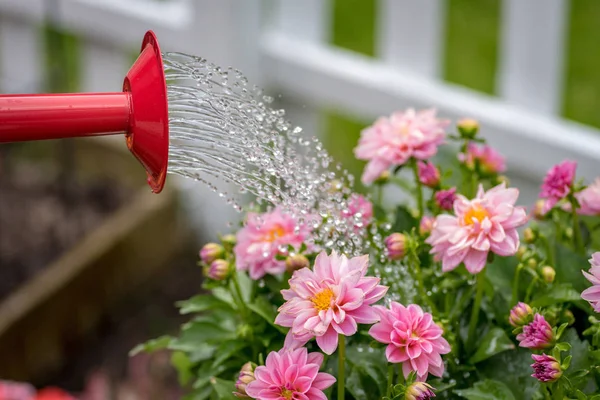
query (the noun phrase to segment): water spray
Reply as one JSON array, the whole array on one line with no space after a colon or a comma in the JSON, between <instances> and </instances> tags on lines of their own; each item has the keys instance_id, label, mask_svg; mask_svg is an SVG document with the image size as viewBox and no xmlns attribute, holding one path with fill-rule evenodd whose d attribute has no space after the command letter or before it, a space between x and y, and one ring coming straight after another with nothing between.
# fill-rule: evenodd
<instances>
[{"instance_id":1,"label":"water spray","mask_svg":"<svg viewBox=\"0 0 600 400\"><path fill-rule=\"evenodd\" d=\"M143 40L140 54L124 79L123 92L107 93L28 94L0 95L0 143L44 140L51 139L125 134L127 147L136 158L141 162L147 173L149 185L154 193L159 193L164 185L167 171L169 144L169 129L167 92L161 52L155 34L148 30Z\"/></svg>"}]
</instances>

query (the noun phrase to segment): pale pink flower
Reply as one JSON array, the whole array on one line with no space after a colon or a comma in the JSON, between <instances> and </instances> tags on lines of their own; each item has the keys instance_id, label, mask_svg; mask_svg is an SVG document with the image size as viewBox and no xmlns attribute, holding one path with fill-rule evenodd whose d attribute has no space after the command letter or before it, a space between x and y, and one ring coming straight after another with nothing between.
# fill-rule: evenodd
<instances>
[{"instance_id":1,"label":"pale pink flower","mask_svg":"<svg viewBox=\"0 0 600 400\"><path fill-rule=\"evenodd\" d=\"M440 172L438 168L433 163L427 162L419 161L417 167L418 165L418 177L420 182L427 187L434 188L438 186L440 182Z\"/></svg>"},{"instance_id":2,"label":"pale pink flower","mask_svg":"<svg viewBox=\"0 0 600 400\"><path fill-rule=\"evenodd\" d=\"M284 212L278 207L272 211L262 214L248 213L246 225L237 233L237 242L234 248L237 270L248 270L251 278L255 280L262 278L266 274L276 275L282 273L286 270L285 261L277 260L276 255L281 253L281 249L290 245L298 250L310 233L308 225L297 221L292 215Z\"/></svg>"},{"instance_id":3,"label":"pale pink flower","mask_svg":"<svg viewBox=\"0 0 600 400\"><path fill-rule=\"evenodd\" d=\"M335 383L336 379L331 374L319 372L324 356L319 353L308 353L305 347L290 351L285 349L276 352L272 352L266 357L265 366L258 366L254 371L255 380L246 385L246 394L252 398L260 400L328 400L323 391Z\"/></svg>"},{"instance_id":4,"label":"pale pink flower","mask_svg":"<svg viewBox=\"0 0 600 400\"><path fill-rule=\"evenodd\" d=\"M403 374L406 378L412 371L416 371L418 379L424 381L429 373L441 378L444 371L444 366L441 355L449 353L451 349L449 344L442 336L443 332L442 328L433 322L432 315L423 311L418 305L412 304L406 307L399 303L392 301L389 309L382 306L375 306L381 320L370 328L369 333L373 338L379 342L387 344L386 351L387 360L391 363L402 363Z\"/></svg>"},{"instance_id":5,"label":"pale pink flower","mask_svg":"<svg viewBox=\"0 0 600 400\"><path fill-rule=\"evenodd\" d=\"M363 196L358 194L352 194L348 200L347 209L343 210L342 215L351 223L352 223L355 229L359 229L364 228L371 223L373 216L373 208L372 203Z\"/></svg>"},{"instance_id":6,"label":"pale pink flower","mask_svg":"<svg viewBox=\"0 0 600 400\"><path fill-rule=\"evenodd\" d=\"M437 205L443 210L451 210L457 197L456 194L456 189L454 186L453 188L440 190L435 193L434 198Z\"/></svg>"},{"instance_id":7,"label":"pale pink flower","mask_svg":"<svg viewBox=\"0 0 600 400\"><path fill-rule=\"evenodd\" d=\"M356 257L350 259L333 251L329 257L324 251L318 255L315 261L314 272L308 268L295 271L289 282L290 289L280 291L286 301L280 308L274 323L290 328L286 338L286 347L293 348L302 346L315 336L317 344L327 354L332 354L338 346L338 333L349 337L357 332L357 324L373 324L379 317L371 305L381 299L389 289L379 284L380 278L365 276L368 266L368 255Z\"/></svg>"},{"instance_id":8,"label":"pale pink flower","mask_svg":"<svg viewBox=\"0 0 600 400\"><path fill-rule=\"evenodd\" d=\"M517 228L526 223L528 219L525 208L514 206L520 192L515 188L506 188L504 183L486 191L480 185L476 198L469 200L459 194L454 204L455 215L442 214L437 217L433 230L426 242L432 245L431 253L435 255L436 260L442 260L442 271L449 271L455 268L462 262L470 273L475 274L480 272L486 264L487 256L490 251L501 256L510 256L516 253L520 244Z\"/></svg>"},{"instance_id":9,"label":"pale pink flower","mask_svg":"<svg viewBox=\"0 0 600 400\"><path fill-rule=\"evenodd\" d=\"M503 156L489 145L478 145L472 141L468 143L466 153L459 153L458 157L461 162L465 164L469 168L474 170L476 163L479 165L482 172L488 174L494 174L506 171L505 159Z\"/></svg>"},{"instance_id":10,"label":"pale pink flower","mask_svg":"<svg viewBox=\"0 0 600 400\"><path fill-rule=\"evenodd\" d=\"M580 204L580 208L576 211L582 215L591 215L595 216L600 215L600 178L596 178L596 180L585 189L575 194L575 196Z\"/></svg>"},{"instance_id":11,"label":"pale pink flower","mask_svg":"<svg viewBox=\"0 0 600 400\"><path fill-rule=\"evenodd\" d=\"M432 109L417 112L413 109L409 109L403 112L395 112L389 118L381 117L371 126L362 131L358 146L354 150L355 156L359 159L369 161L362 176L362 182L366 184L371 183L375 180L386 170L393 166L403 165L412 157L423 160L431 157L436 154L437 148L442 142L445 136L444 131L450 121L436 118L436 111Z\"/></svg>"},{"instance_id":12,"label":"pale pink flower","mask_svg":"<svg viewBox=\"0 0 600 400\"><path fill-rule=\"evenodd\" d=\"M582 298L590 303L594 310L596 312L600 313L600 252L595 252L590 260L591 267L589 273L585 271L582 271L585 277L591 282L593 286L584 290L581 295Z\"/></svg>"},{"instance_id":13,"label":"pale pink flower","mask_svg":"<svg viewBox=\"0 0 600 400\"><path fill-rule=\"evenodd\" d=\"M534 316L533 321L527 325L523 326L523 331L515 337L520 342L518 346L538 350L551 347L554 342L554 335L552 328L542 315L536 313Z\"/></svg>"},{"instance_id":14,"label":"pale pink flower","mask_svg":"<svg viewBox=\"0 0 600 400\"><path fill-rule=\"evenodd\" d=\"M575 176L577 162L566 160L550 168L544 179L539 197L546 199L542 212L545 214L557 204L561 200L567 196L571 189Z\"/></svg>"}]
</instances>

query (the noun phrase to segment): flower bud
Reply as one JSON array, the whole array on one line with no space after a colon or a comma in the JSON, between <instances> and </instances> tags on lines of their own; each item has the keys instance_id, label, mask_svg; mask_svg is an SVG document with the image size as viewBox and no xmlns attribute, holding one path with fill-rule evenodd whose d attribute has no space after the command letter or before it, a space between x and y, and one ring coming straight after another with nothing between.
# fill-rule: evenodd
<instances>
[{"instance_id":1,"label":"flower bud","mask_svg":"<svg viewBox=\"0 0 600 400\"><path fill-rule=\"evenodd\" d=\"M465 139L472 139L476 136L479 129L479 124L477 120L469 118L463 118L457 122L457 127L461 137Z\"/></svg>"},{"instance_id":2,"label":"flower bud","mask_svg":"<svg viewBox=\"0 0 600 400\"><path fill-rule=\"evenodd\" d=\"M390 260L399 260L403 258L405 254L406 248L406 238L404 234L398 233L393 233L385 239L385 242L387 255Z\"/></svg>"},{"instance_id":3,"label":"flower bud","mask_svg":"<svg viewBox=\"0 0 600 400\"><path fill-rule=\"evenodd\" d=\"M390 171L388 170L386 170L381 173L381 175L373 182L376 184L382 185L388 182L390 178Z\"/></svg>"},{"instance_id":4,"label":"flower bud","mask_svg":"<svg viewBox=\"0 0 600 400\"><path fill-rule=\"evenodd\" d=\"M541 270L541 274L543 279L546 283L551 283L553 282L555 278L556 272L553 267L548 266L544 266Z\"/></svg>"},{"instance_id":5,"label":"flower bud","mask_svg":"<svg viewBox=\"0 0 600 400\"><path fill-rule=\"evenodd\" d=\"M501 184L504 183L507 187L510 186L510 180L507 176L503 175L498 175L496 178L496 182L497 184Z\"/></svg>"},{"instance_id":6,"label":"flower bud","mask_svg":"<svg viewBox=\"0 0 600 400\"><path fill-rule=\"evenodd\" d=\"M237 243L237 239L235 235L231 234L227 234L222 237L221 240L223 243L224 244L228 246L233 246Z\"/></svg>"},{"instance_id":7,"label":"flower bud","mask_svg":"<svg viewBox=\"0 0 600 400\"><path fill-rule=\"evenodd\" d=\"M420 222L419 227L419 233L423 236L427 235L433 230L433 226L435 221L435 217L429 216L423 216Z\"/></svg>"},{"instance_id":8,"label":"flower bud","mask_svg":"<svg viewBox=\"0 0 600 400\"><path fill-rule=\"evenodd\" d=\"M209 267L206 275L211 279L219 281L225 279L229 276L230 270L230 264L226 261L221 259L217 259L211 263Z\"/></svg>"},{"instance_id":9,"label":"flower bud","mask_svg":"<svg viewBox=\"0 0 600 400\"><path fill-rule=\"evenodd\" d=\"M533 208L533 215L535 219L539 220L543 220L545 216L544 208L546 200L544 199L538 199L535 204Z\"/></svg>"},{"instance_id":10,"label":"flower bud","mask_svg":"<svg viewBox=\"0 0 600 400\"><path fill-rule=\"evenodd\" d=\"M575 317L573 313L569 309L565 309L563 312L561 320L568 323L569 326L574 324L575 320Z\"/></svg>"},{"instance_id":11,"label":"flower bud","mask_svg":"<svg viewBox=\"0 0 600 400\"><path fill-rule=\"evenodd\" d=\"M436 397L433 391L433 387L425 382L416 381L409 386L406 390L405 395L405 400L428 400Z\"/></svg>"},{"instance_id":12,"label":"flower bud","mask_svg":"<svg viewBox=\"0 0 600 400\"><path fill-rule=\"evenodd\" d=\"M452 210L454 202L456 199L456 188L453 187L449 189L441 190L435 193L434 198L437 205L440 209L445 210Z\"/></svg>"},{"instance_id":13,"label":"flower bud","mask_svg":"<svg viewBox=\"0 0 600 400\"><path fill-rule=\"evenodd\" d=\"M533 229L532 229L529 227L523 231L523 237L525 242L530 244L534 242L536 240L537 236Z\"/></svg>"},{"instance_id":14,"label":"flower bud","mask_svg":"<svg viewBox=\"0 0 600 400\"><path fill-rule=\"evenodd\" d=\"M221 258L224 254L224 247L216 243L208 243L201 249L199 254L202 261L207 264L210 264L217 259Z\"/></svg>"},{"instance_id":15,"label":"flower bud","mask_svg":"<svg viewBox=\"0 0 600 400\"><path fill-rule=\"evenodd\" d=\"M432 163L420 161L417 166L418 168L418 178L421 183L426 186L431 188L435 188L439 186L440 182L440 172L438 168Z\"/></svg>"},{"instance_id":16,"label":"flower bud","mask_svg":"<svg viewBox=\"0 0 600 400\"><path fill-rule=\"evenodd\" d=\"M517 249L516 257L519 261L523 261L522 260L524 256L527 251L527 248L524 246L520 246L518 250Z\"/></svg>"},{"instance_id":17,"label":"flower bud","mask_svg":"<svg viewBox=\"0 0 600 400\"><path fill-rule=\"evenodd\" d=\"M527 261L527 267L533 270L538 266L538 263L536 259L534 258L529 258Z\"/></svg>"},{"instance_id":18,"label":"flower bud","mask_svg":"<svg viewBox=\"0 0 600 400\"><path fill-rule=\"evenodd\" d=\"M295 254L288 257L285 261L286 270L291 273L296 270L302 269L303 268L310 267L309 261L304 255L300 254Z\"/></svg>"},{"instance_id":19,"label":"flower bud","mask_svg":"<svg viewBox=\"0 0 600 400\"><path fill-rule=\"evenodd\" d=\"M545 383L554 382L560 378L563 373L559 362L555 358L545 354L537 355L533 353L532 358L535 362L530 366L533 367L534 372L535 373L531 375L539 381Z\"/></svg>"},{"instance_id":20,"label":"flower bud","mask_svg":"<svg viewBox=\"0 0 600 400\"><path fill-rule=\"evenodd\" d=\"M553 346L555 340L554 333L550 325L541 314L535 314L532 322L524 326L523 327L523 332L517 335L517 340L520 342L518 346L537 350L548 348Z\"/></svg>"},{"instance_id":21,"label":"flower bud","mask_svg":"<svg viewBox=\"0 0 600 400\"><path fill-rule=\"evenodd\" d=\"M237 391L233 393L236 397L241 398L250 398L246 392L246 388L248 384L255 380L254 373L256 366L257 365L251 362L246 362L241 369L239 374L238 379L235 385Z\"/></svg>"},{"instance_id":22,"label":"flower bud","mask_svg":"<svg viewBox=\"0 0 600 400\"><path fill-rule=\"evenodd\" d=\"M528 323L531 319L530 317L533 313L532 309L527 303L520 302L511 309L509 317L509 322L512 326L517 327L523 326Z\"/></svg>"}]
</instances>

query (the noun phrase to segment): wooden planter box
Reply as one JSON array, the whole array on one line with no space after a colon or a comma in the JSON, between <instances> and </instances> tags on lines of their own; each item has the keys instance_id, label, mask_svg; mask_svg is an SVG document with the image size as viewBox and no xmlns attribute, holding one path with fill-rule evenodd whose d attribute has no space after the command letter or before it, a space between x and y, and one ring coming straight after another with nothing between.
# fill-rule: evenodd
<instances>
[{"instance_id":1,"label":"wooden planter box","mask_svg":"<svg viewBox=\"0 0 600 400\"><path fill-rule=\"evenodd\" d=\"M98 174L99 165L102 173L121 178L128 184L135 180L136 192L132 199L103 221L101 225L81 239L81 241L33 278L23 284L0 303L0 378L30 381L34 382L61 367L83 337L93 331L112 305L129 292L149 279L163 267L182 242L182 228L178 220L175 194L167 188L159 195L152 194L145 183L144 170L127 151L122 141L115 142L95 139L77 141L77 154L86 157L77 164Z\"/></svg>"}]
</instances>

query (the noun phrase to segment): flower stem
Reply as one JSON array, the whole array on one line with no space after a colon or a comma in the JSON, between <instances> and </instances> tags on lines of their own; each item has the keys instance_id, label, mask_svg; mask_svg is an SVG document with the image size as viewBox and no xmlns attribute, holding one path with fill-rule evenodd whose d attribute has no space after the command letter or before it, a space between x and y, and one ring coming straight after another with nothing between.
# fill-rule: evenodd
<instances>
[{"instance_id":1,"label":"flower stem","mask_svg":"<svg viewBox=\"0 0 600 400\"><path fill-rule=\"evenodd\" d=\"M516 268L515 274L512 287L512 291L511 306L515 305L517 302L518 298L519 278L521 270L524 266L522 264L518 264Z\"/></svg>"},{"instance_id":2,"label":"flower stem","mask_svg":"<svg viewBox=\"0 0 600 400\"><path fill-rule=\"evenodd\" d=\"M338 374L338 388L337 399L340 400L345 400L345 336L339 333L338 338L338 357L339 361Z\"/></svg>"},{"instance_id":3,"label":"flower stem","mask_svg":"<svg viewBox=\"0 0 600 400\"><path fill-rule=\"evenodd\" d=\"M386 394L386 397L391 398L391 393L393 384L394 374L394 365L390 363L388 363L388 382Z\"/></svg>"},{"instance_id":4,"label":"flower stem","mask_svg":"<svg viewBox=\"0 0 600 400\"><path fill-rule=\"evenodd\" d=\"M467 339L467 345L471 346L476 342L474 337L477 325L481 303L483 295L484 285L485 287L485 280L482 272L477 275L477 286L475 300L470 320Z\"/></svg>"},{"instance_id":5,"label":"flower stem","mask_svg":"<svg viewBox=\"0 0 600 400\"><path fill-rule=\"evenodd\" d=\"M418 286L418 290L421 297L428 305L434 315L437 315L437 308L431 298L427 295L422 277L422 273L420 265L420 261L414 251L411 252L408 258L410 264L412 268L411 269L414 273Z\"/></svg>"},{"instance_id":6,"label":"flower stem","mask_svg":"<svg viewBox=\"0 0 600 400\"><path fill-rule=\"evenodd\" d=\"M236 296L239 300L239 306L242 313L242 314L246 315L247 311L243 296L242 297L241 289L238 282L237 275L237 271L233 272L231 281L232 281Z\"/></svg>"},{"instance_id":7,"label":"flower stem","mask_svg":"<svg viewBox=\"0 0 600 400\"><path fill-rule=\"evenodd\" d=\"M418 167L416 159L413 159L411 164L413 171L416 185L417 185L416 191L417 197L418 216L417 220L420 220L424 213L423 194L421 180L420 182L418 171Z\"/></svg>"},{"instance_id":8,"label":"flower stem","mask_svg":"<svg viewBox=\"0 0 600 400\"><path fill-rule=\"evenodd\" d=\"M574 244L576 251L581 254L585 254L585 248L583 242L581 231L579 223L579 217L577 213L577 205L575 197L572 195L570 195L569 198L571 204L572 216L573 230Z\"/></svg>"}]
</instances>

